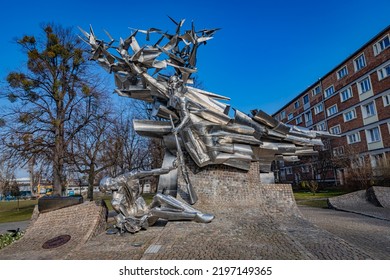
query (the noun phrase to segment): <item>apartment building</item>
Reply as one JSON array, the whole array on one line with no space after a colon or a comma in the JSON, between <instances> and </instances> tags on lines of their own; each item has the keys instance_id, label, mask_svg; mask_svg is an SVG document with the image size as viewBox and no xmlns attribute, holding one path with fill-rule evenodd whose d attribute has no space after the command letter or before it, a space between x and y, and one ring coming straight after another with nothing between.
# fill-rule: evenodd
<instances>
[{"instance_id":1,"label":"apartment building","mask_svg":"<svg viewBox=\"0 0 390 280\"><path fill-rule=\"evenodd\" d=\"M330 149L332 156L341 155L348 149L352 148L363 157L369 157L374 167L378 159L385 157L390 151L390 25L382 31L325 75L296 97L290 101L273 115L276 119L291 125L295 125L317 130L325 130L340 137L325 144L325 149ZM278 169L280 181L288 182L299 181L301 174L309 173L314 179L340 182L342 178L341 170L329 170L322 174L315 173L311 159L291 165L284 163L279 163Z\"/></svg>"}]
</instances>

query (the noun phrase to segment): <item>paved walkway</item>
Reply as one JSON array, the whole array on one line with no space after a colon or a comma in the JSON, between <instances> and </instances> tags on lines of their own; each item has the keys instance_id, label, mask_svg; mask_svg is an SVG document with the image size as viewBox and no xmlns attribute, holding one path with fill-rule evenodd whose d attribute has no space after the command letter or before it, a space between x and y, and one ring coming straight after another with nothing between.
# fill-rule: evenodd
<instances>
[{"instance_id":1,"label":"paved walkway","mask_svg":"<svg viewBox=\"0 0 390 280\"><path fill-rule=\"evenodd\" d=\"M162 223L156 227L152 227L146 231L134 235L126 234L122 236L102 234L90 241L79 250L73 252L65 258L70 259L156 259L160 260L169 259L194 259L198 260L207 259L266 259L270 260L277 259L287 260L312 259L371 259L376 258L335 235L321 229L299 216L291 216L287 219L278 219L257 209L242 208L233 211L226 210L216 213L216 218L211 224L202 224L183 222L170 222L166 224Z\"/></svg>"},{"instance_id":2,"label":"paved walkway","mask_svg":"<svg viewBox=\"0 0 390 280\"><path fill-rule=\"evenodd\" d=\"M136 234L108 235L104 232L100 234L105 208L100 205L85 204L72 208L41 214L22 239L0 251L0 259L104 259L189 260L259 259L274 260L329 260L390 259L390 221L334 210L303 207L298 208L293 197L290 186L279 185L273 186L262 185L257 191L234 199L219 201L215 199L212 204L207 201L199 204L199 209L206 213L213 213L216 217L210 224L202 224L191 222L168 222L160 221L157 225ZM73 236L69 242L55 249L43 249L41 245L51 238L65 234ZM85 224L89 220L94 226ZM114 218L110 217L109 222Z\"/></svg>"},{"instance_id":3,"label":"paved walkway","mask_svg":"<svg viewBox=\"0 0 390 280\"><path fill-rule=\"evenodd\" d=\"M374 218L364 215L334 210L308 207L300 207L301 212L306 219L322 229L327 231L341 238L347 242L354 245L364 251L375 259L390 260L390 221Z\"/></svg>"},{"instance_id":4,"label":"paved walkway","mask_svg":"<svg viewBox=\"0 0 390 280\"><path fill-rule=\"evenodd\" d=\"M29 220L27 221L14 222L4 223L0 223L0 234L8 233L7 232L7 230L17 230L18 228L22 231L24 231L28 226L30 222Z\"/></svg>"}]
</instances>

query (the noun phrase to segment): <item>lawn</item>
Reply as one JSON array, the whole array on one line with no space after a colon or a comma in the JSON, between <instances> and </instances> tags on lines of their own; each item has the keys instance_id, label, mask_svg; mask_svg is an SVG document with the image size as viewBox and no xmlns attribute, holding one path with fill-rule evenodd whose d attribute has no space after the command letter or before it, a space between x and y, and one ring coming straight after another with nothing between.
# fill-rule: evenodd
<instances>
[{"instance_id":1,"label":"lawn","mask_svg":"<svg viewBox=\"0 0 390 280\"><path fill-rule=\"evenodd\" d=\"M29 220L31 217L34 208L37 204L39 200L19 200L19 210L17 201L0 201L0 223L13 222ZM103 199L106 203L107 206L110 211L113 210L111 203L111 196L105 195L107 196L101 196L96 199ZM153 198L154 194L144 194L143 196L145 200L147 205L150 204Z\"/></svg>"},{"instance_id":2,"label":"lawn","mask_svg":"<svg viewBox=\"0 0 390 280\"><path fill-rule=\"evenodd\" d=\"M37 203L37 200L20 200L19 203L19 209L18 206L18 202L16 201L1 201L0 204L0 223L11 222L21 221L28 220L30 219L34 208Z\"/></svg>"},{"instance_id":3,"label":"lawn","mask_svg":"<svg viewBox=\"0 0 390 280\"><path fill-rule=\"evenodd\" d=\"M345 192L339 191L325 191L323 192L319 192L314 194L310 192L294 192L294 196L296 201L298 205L315 207L322 208L326 208L328 207L327 203L327 199L331 197L337 196L345 194Z\"/></svg>"}]
</instances>

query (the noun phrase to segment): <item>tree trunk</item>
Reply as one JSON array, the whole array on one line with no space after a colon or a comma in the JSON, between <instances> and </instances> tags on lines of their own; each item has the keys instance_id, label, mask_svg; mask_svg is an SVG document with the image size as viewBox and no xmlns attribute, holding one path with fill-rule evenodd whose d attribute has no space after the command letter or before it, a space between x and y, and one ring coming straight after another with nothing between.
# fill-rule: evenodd
<instances>
[{"instance_id":1,"label":"tree trunk","mask_svg":"<svg viewBox=\"0 0 390 280\"><path fill-rule=\"evenodd\" d=\"M60 126L56 127L55 140L55 146L53 162L53 194L57 194L62 195L62 188L64 184L63 176L64 156L64 140L63 133L61 125Z\"/></svg>"},{"instance_id":2,"label":"tree trunk","mask_svg":"<svg viewBox=\"0 0 390 280\"><path fill-rule=\"evenodd\" d=\"M91 201L93 201L93 193L95 177L95 172L94 165L92 165L88 174L88 188L87 199Z\"/></svg>"}]
</instances>

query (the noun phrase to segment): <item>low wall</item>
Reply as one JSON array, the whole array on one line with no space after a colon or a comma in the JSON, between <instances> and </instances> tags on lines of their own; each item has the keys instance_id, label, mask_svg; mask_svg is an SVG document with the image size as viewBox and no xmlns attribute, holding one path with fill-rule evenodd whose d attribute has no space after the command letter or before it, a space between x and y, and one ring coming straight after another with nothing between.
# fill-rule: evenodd
<instances>
[{"instance_id":1,"label":"low wall","mask_svg":"<svg viewBox=\"0 0 390 280\"><path fill-rule=\"evenodd\" d=\"M49 212L39 214L35 211L30 224L26 231L25 235L18 241L0 251L0 259L64 259L67 254L74 250L79 248L93 237L103 232L106 228L107 208L104 202L85 202L85 203ZM61 236L70 236L69 241L58 247L51 249L43 249L45 242L52 240Z\"/></svg>"}]
</instances>

